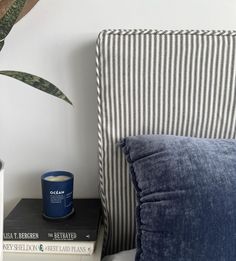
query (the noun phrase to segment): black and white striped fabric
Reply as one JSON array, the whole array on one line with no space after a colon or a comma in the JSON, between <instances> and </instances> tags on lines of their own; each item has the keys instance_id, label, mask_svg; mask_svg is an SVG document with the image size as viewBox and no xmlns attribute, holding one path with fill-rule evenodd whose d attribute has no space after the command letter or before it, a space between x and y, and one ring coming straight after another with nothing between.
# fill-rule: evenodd
<instances>
[{"instance_id":1,"label":"black and white striped fabric","mask_svg":"<svg viewBox=\"0 0 236 261\"><path fill-rule=\"evenodd\" d=\"M170 134L199 137L220 138L236 138L236 32L232 31L167 31L145 30L108 30L100 33L97 43L97 71L98 99L99 163L101 196L104 208L104 215L106 231L105 238L106 253L112 253L134 247L135 243L135 197L128 172L128 168L125 159L117 145L121 138L132 135L145 134Z\"/></svg>"}]
</instances>

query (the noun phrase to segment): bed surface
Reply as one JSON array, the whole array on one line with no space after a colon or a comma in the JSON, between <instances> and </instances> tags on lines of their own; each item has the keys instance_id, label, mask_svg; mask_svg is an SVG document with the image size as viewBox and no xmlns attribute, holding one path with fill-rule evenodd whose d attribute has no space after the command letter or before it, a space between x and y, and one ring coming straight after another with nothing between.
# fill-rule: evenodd
<instances>
[{"instance_id":1,"label":"bed surface","mask_svg":"<svg viewBox=\"0 0 236 261\"><path fill-rule=\"evenodd\" d=\"M134 261L135 259L135 257L136 249L131 249L133 250L122 251L116 254L107 256L102 259L102 261Z\"/></svg>"}]
</instances>

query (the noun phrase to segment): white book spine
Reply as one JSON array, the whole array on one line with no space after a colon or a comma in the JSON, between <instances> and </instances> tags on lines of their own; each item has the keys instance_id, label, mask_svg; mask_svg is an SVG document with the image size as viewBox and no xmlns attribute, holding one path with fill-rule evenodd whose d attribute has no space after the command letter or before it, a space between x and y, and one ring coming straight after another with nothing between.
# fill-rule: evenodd
<instances>
[{"instance_id":1,"label":"white book spine","mask_svg":"<svg viewBox=\"0 0 236 261\"><path fill-rule=\"evenodd\" d=\"M42 253L49 254L67 254L92 255L94 251L95 247L95 243L94 241L90 242L65 242L37 241L31 242L33 241L3 241L3 252L20 253L35 253L44 254Z\"/></svg>"}]
</instances>

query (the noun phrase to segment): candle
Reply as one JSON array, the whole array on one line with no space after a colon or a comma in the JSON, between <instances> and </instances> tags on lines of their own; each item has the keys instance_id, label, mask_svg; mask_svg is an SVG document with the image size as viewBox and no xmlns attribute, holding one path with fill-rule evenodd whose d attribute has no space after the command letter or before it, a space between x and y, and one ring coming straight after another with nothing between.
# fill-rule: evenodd
<instances>
[{"instance_id":1,"label":"candle","mask_svg":"<svg viewBox=\"0 0 236 261\"><path fill-rule=\"evenodd\" d=\"M60 219L69 217L74 212L73 203L73 182L74 178L72 173L64 171L49 171L51 172L44 173L41 177L42 190L43 204L43 217L50 219Z\"/></svg>"}]
</instances>

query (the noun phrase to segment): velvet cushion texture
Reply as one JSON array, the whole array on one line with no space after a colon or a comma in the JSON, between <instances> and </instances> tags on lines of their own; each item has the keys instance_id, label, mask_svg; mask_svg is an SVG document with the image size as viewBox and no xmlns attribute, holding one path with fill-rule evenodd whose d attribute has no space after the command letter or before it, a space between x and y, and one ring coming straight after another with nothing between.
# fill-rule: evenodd
<instances>
[{"instance_id":1,"label":"velvet cushion texture","mask_svg":"<svg viewBox=\"0 0 236 261\"><path fill-rule=\"evenodd\" d=\"M146 135L125 138L121 144L129 162L133 182L137 192L137 247L136 260L149 261L155 260L166 261L236 261L236 140L207 139L161 135Z\"/></svg>"}]
</instances>

